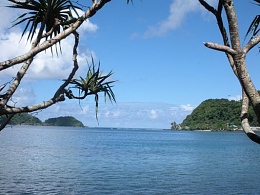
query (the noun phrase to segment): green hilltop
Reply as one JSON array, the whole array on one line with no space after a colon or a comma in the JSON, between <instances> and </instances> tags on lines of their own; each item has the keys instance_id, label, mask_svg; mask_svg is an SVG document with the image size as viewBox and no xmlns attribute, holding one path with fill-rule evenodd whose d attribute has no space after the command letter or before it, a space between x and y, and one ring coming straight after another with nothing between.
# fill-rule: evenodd
<instances>
[{"instance_id":1,"label":"green hilltop","mask_svg":"<svg viewBox=\"0 0 260 195\"><path fill-rule=\"evenodd\" d=\"M50 118L46 120L45 119L44 125L51 126L67 126L82 127L84 126L82 122L80 121L79 121L73 117L69 116L63 116L65 117Z\"/></svg>"},{"instance_id":2,"label":"green hilltop","mask_svg":"<svg viewBox=\"0 0 260 195\"><path fill-rule=\"evenodd\" d=\"M22 114L17 114L13 117L9 123L9 125L26 125L45 126L67 126L80 127L84 127L83 123L80 121L71 116L65 116L53 118L50 118L46 120L43 122L38 118L27 113L20 113ZM1 122L2 121L0 117L0 124Z\"/></svg>"},{"instance_id":3,"label":"green hilltop","mask_svg":"<svg viewBox=\"0 0 260 195\"><path fill-rule=\"evenodd\" d=\"M225 99L209 99L202 102L199 106L195 108L191 114L187 116L179 126L177 124L178 129L191 130L232 130L241 128L240 116L241 106L241 101L237 101ZM258 126L255 115L252 108L249 106L249 121L251 126ZM176 128L176 123L172 123L172 129Z\"/></svg>"}]
</instances>

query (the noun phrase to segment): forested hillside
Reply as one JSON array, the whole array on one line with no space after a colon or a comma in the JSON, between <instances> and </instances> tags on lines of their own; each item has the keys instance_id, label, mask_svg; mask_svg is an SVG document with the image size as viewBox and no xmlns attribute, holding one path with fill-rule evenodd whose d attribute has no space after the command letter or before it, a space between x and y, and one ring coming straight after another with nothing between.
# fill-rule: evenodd
<instances>
[{"instance_id":1,"label":"forested hillside","mask_svg":"<svg viewBox=\"0 0 260 195\"><path fill-rule=\"evenodd\" d=\"M11 120L8 124L11 125L42 125L42 121L36 117L31 115L27 113L23 113L19 114L16 114ZM4 116L1 116L0 121L0 123L2 123Z\"/></svg>"},{"instance_id":2,"label":"forested hillside","mask_svg":"<svg viewBox=\"0 0 260 195\"><path fill-rule=\"evenodd\" d=\"M84 126L82 122L78 120L71 116L67 116L54 118L50 118L43 122L38 118L27 113L22 113L14 116L8 124L11 125L33 125L52 126L67 126L82 127ZM3 115L0 119L0 124L3 120Z\"/></svg>"},{"instance_id":3,"label":"forested hillside","mask_svg":"<svg viewBox=\"0 0 260 195\"><path fill-rule=\"evenodd\" d=\"M45 121L44 124L50 126L69 126L80 127L84 127L83 123L79 121L73 117L69 116L63 116L65 117L50 118Z\"/></svg>"},{"instance_id":4,"label":"forested hillside","mask_svg":"<svg viewBox=\"0 0 260 195\"><path fill-rule=\"evenodd\" d=\"M239 128L241 128L240 118L241 102L232 100L230 101L227 99L210 99L201 103L191 114L187 116L181 124L182 129L199 130L206 130L210 129L217 130L224 130L222 129L229 130ZM249 120L251 126L258 126L257 124L255 114L250 106L249 113Z\"/></svg>"}]
</instances>

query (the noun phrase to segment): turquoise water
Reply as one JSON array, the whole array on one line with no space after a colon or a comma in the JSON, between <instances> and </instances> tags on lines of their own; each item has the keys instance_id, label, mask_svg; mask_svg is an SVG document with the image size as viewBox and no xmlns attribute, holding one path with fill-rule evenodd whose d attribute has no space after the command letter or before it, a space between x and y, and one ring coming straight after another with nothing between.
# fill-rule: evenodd
<instances>
[{"instance_id":1,"label":"turquoise water","mask_svg":"<svg viewBox=\"0 0 260 195\"><path fill-rule=\"evenodd\" d=\"M22 127L17 126L0 131L0 194L132 194L259 194L260 190L259 180L260 176L260 150L259 146L250 141L243 133L221 132L181 132L165 130L148 130L80 128L34 127Z\"/></svg>"}]
</instances>

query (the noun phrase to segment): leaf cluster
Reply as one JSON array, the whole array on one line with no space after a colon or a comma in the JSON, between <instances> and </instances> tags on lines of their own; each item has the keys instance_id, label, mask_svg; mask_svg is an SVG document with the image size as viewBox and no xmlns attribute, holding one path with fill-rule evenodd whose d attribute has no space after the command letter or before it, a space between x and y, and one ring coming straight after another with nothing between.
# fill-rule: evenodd
<instances>
[{"instance_id":1,"label":"leaf cluster","mask_svg":"<svg viewBox=\"0 0 260 195\"><path fill-rule=\"evenodd\" d=\"M97 68L92 57L92 62L88 69L87 73L85 78L82 77L73 79L68 82L72 85L65 93L66 96L71 99L79 99L79 100L83 99L89 95L93 95L95 96L96 112L96 119L97 117L99 101L99 93L104 93L105 103L107 98L107 96L111 103L116 102L115 94L114 93L112 89L113 86L111 84L115 82L114 80L110 81L109 80L109 79L113 74L111 70L108 74L103 74L101 70L100 69L100 61L97 67ZM78 96L75 96L72 90L74 89L78 90Z\"/></svg>"},{"instance_id":2,"label":"leaf cluster","mask_svg":"<svg viewBox=\"0 0 260 195\"><path fill-rule=\"evenodd\" d=\"M247 36L251 33L252 33L252 37L256 36L259 32L260 30L258 27L259 27L260 19L260 15L256 15L254 19L251 23L247 32L246 35ZM256 5L260 6L260 0L254 0L256 3Z\"/></svg>"},{"instance_id":3,"label":"leaf cluster","mask_svg":"<svg viewBox=\"0 0 260 195\"><path fill-rule=\"evenodd\" d=\"M72 13L72 9L76 14L76 8L81 9L76 6L69 0L32 0L28 3L21 3L17 2L13 5L8 6L8 7L25 10L26 12L21 15L16 19L14 24L12 27L20 24L26 21L26 24L22 34L22 38L27 30L29 30L29 34L27 40L31 41L36 31L36 29L39 25L49 34L46 38L46 40L48 36L51 38L56 35L60 33L62 24L73 18Z\"/></svg>"}]
</instances>

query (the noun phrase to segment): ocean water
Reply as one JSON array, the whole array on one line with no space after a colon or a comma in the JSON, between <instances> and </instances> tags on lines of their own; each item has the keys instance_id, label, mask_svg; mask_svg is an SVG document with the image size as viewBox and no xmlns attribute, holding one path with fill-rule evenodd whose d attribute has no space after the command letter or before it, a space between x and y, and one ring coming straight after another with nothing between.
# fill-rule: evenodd
<instances>
[{"instance_id":1,"label":"ocean water","mask_svg":"<svg viewBox=\"0 0 260 195\"><path fill-rule=\"evenodd\" d=\"M92 195L115 194L201 194L260 194L260 146L250 141L242 132L203 132L159 130L82 128L47 127L37 127L15 126L6 129L0 132L0 194L88 194Z\"/></svg>"}]
</instances>

